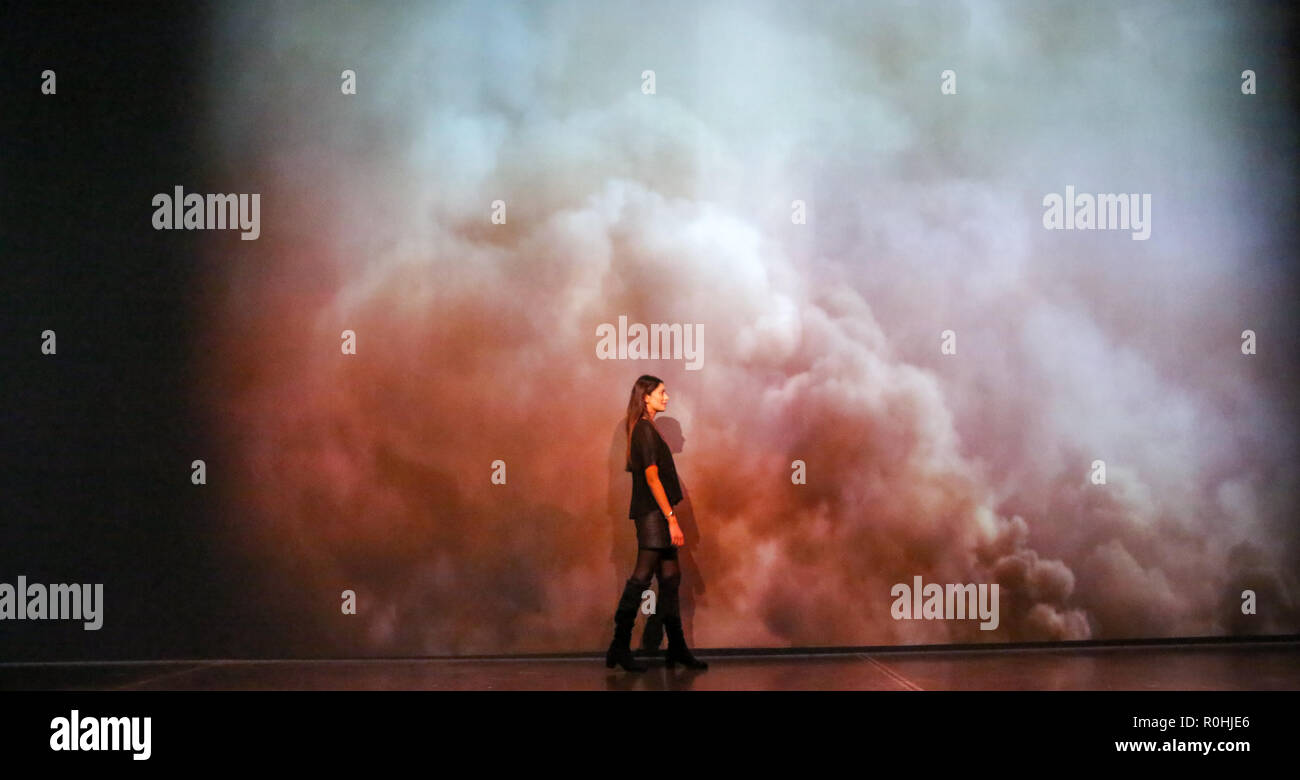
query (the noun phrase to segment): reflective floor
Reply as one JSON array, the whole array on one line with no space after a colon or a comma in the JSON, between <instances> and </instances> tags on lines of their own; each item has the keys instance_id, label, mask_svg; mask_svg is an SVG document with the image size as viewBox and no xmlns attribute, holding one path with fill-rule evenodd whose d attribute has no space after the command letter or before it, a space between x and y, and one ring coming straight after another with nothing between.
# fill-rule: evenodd
<instances>
[{"instance_id":1,"label":"reflective floor","mask_svg":"<svg viewBox=\"0 0 1300 780\"><path fill-rule=\"evenodd\" d=\"M707 671L668 670L659 659L645 658L651 669L640 674L605 669L602 655L535 659L218 660L120 663L0 664L0 690L819 690L1300 690L1300 641L1232 644L1108 646L1104 647L977 650L898 649L794 655L783 653L696 653L711 664Z\"/></svg>"}]
</instances>

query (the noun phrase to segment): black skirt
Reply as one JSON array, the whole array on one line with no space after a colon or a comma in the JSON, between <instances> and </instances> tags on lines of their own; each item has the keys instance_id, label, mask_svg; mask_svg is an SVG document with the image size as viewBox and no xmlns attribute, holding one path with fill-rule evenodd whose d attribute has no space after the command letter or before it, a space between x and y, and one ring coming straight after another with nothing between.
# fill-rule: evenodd
<instances>
[{"instance_id":1,"label":"black skirt","mask_svg":"<svg viewBox=\"0 0 1300 780\"><path fill-rule=\"evenodd\" d=\"M634 518L637 532L638 547L645 549L664 549L673 547L668 522L660 509L656 508L640 517Z\"/></svg>"}]
</instances>

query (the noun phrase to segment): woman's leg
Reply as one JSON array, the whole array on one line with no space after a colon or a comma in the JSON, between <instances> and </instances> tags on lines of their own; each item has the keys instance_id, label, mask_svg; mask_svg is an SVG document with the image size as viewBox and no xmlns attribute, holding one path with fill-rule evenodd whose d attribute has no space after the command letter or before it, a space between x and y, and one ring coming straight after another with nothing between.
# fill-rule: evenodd
<instances>
[{"instance_id":1,"label":"woman's leg","mask_svg":"<svg viewBox=\"0 0 1300 780\"><path fill-rule=\"evenodd\" d=\"M675 548L671 548L659 557L657 574L660 590L659 599L660 611L665 615L679 615L679 587L681 576Z\"/></svg>"},{"instance_id":2,"label":"woman's leg","mask_svg":"<svg viewBox=\"0 0 1300 780\"><path fill-rule=\"evenodd\" d=\"M660 550L642 548L638 550L638 555L632 578L644 583L648 586L655 571L660 558Z\"/></svg>"},{"instance_id":3,"label":"woman's leg","mask_svg":"<svg viewBox=\"0 0 1300 780\"><path fill-rule=\"evenodd\" d=\"M630 642L636 617L641 601L641 595L649 584L658 563L660 551L651 549L640 549L632 577L626 582L615 613L615 633L606 657L606 668L612 668L616 665L622 665L627 671L645 671L645 665L635 661L630 650Z\"/></svg>"},{"instance_id":4,"label":"woman's leg","mask_svg":"<svg viewBox=\"0 0 1300 780\"><path fill-rule=\"evenodd\" d=\"M666 633L668 637L668 650L665 656L667 665L671 668L679 662L689 668L701 670L708 668L708 664L695 658L690 652L685 639L680 616L679 598L678 594L681 577L675 547L663 555L659 562L660 608Z\"/></svg>"}]
</instances>

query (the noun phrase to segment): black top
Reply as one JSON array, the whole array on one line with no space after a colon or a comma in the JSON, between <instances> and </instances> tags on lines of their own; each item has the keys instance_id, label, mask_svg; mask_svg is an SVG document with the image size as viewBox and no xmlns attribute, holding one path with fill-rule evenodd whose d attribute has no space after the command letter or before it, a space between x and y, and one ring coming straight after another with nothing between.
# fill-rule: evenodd
<instances>
[{"instance_id":1,"label":"black top","mask_svg":"<svg viewBox=\"0 0 1300 780\"><path fill-rule=\"evenodd\" d=\"M674 506L682 500L682 496L671 451L652 423L643 417L635 424L630 441L630 461L625 470L632 473L633 487L629 513L629 518L637 518L659 508L646 480L645 469L652 465L658 465L658 474L670 505Z\"/></svg>"}]
</instances>

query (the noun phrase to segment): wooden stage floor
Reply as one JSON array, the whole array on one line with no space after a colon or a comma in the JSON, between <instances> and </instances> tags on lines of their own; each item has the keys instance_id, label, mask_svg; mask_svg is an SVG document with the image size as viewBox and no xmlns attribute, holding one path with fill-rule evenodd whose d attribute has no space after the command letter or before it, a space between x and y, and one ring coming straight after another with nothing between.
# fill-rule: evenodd
<instances>
[{"instance_id":1,"label":"wooden stage floor","mask_svg":"<svg viewBox=\"0 0 1300 780\"><path fill-rule=\"evenodd\" d=\"M1148 644L1000 649L879 648L797 654L786 651L694 651L711 665L707 671L668 670L657 657L638 655L651 665L646 673L604 669L603 654L536 658L374 659L354 660L213 660L63 663L0 663L0 690L690 690L1120 690L1143 691L1170 690L1300 690L1300 641L1244 641L1195 644Z\"/></svg>"}]
</instances>

